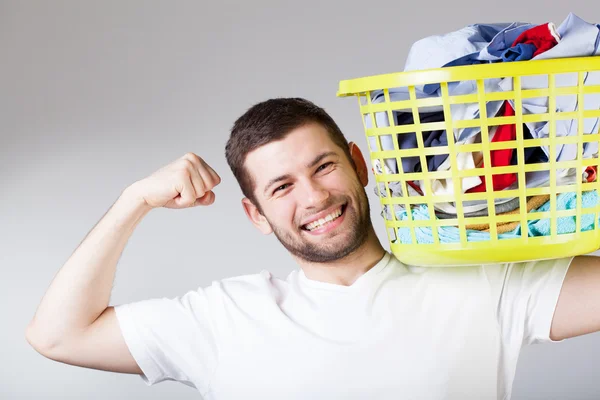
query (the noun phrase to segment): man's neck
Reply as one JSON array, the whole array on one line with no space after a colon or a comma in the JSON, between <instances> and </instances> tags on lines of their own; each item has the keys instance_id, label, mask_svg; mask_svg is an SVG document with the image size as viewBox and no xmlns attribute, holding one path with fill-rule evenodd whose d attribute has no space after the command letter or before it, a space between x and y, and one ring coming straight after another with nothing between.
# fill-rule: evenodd
<instances>
[{"instance_id":1,"label":"man's neck","mask_svg":"<svg viewBox=\"0 0 600 400\"><path fill-rule=\"evenodd\" d=\"M342 259L327 263L310 263L300 259L296 258L306 277L312 280L346 286L350 286L361 276L373 267L383 258L385 251L378 239L374 231L371 227L367 240L356 250Z\"/></svg>"}]
</instances>

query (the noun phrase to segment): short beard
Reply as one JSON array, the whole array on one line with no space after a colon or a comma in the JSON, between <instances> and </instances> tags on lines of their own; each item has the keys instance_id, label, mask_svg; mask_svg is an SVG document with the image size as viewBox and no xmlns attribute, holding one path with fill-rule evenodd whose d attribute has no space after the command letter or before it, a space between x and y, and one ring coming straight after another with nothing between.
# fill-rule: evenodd
<instances>
[{"instance_id":1,"label":"short beard","mask_svg":"<svg viewBox=\"0 0 600 400\"><path fill-rule=\"evenodd\" d=\"M347 238L347 243L339 248L332 248L328 246L305 242L271 223L271 226L275 235L282 245L293 255L308 262L315 263L330 263L342 259L355 251L366 242L371 228L370 210L367 198L363 188L358 206L360 210L354 210L352 215L346 214L345 218L351 217L350 235ZM348 214L348 205L345 211Z\"/></svg>"}]
</instances>

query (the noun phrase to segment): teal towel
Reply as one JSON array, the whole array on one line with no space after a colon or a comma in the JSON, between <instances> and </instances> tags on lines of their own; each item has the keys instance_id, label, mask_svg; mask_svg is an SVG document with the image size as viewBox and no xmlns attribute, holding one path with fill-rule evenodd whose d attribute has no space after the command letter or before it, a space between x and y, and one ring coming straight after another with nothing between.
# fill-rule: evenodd
<instances>
[{"instance_id":1,"label":"teal towel","mask_svg":"<svg viewBox=\"0 0 600 400\"><path fill-rule=\"evenodd\" d=\"M551 231L550 218L530 220L527 226L527 233L529 237L540 236L549 236ZM460 243L460 235L458 227L438 227L438 233L441 243ZM577 196L575 192L568 192L557 195L557 210L564 210L575 209ZM557 218L557 234L574 233L576 228L575 216ZM424 244L433 243L432 229L428 227L416 227L415 232L417 243ZM592 208L596 206L599 200L598 193L594 190L582 193L582 208ZM476 230L467 230L467 241L473 242L480 241L486 241L491 239L489 232L484 232ZM427 205L421 205L412 210L412 215L415 220L430 220ZM588 231L594 229L594 213L583 214L581 221L581 231ZM397 228L398 238L402 244L411 244L412 240L409 228ZM521 224L514 230L507 233L498 234L498 239L506 239L517 238L521 236ZM398 220L408 220L406 209L401 209L396 214ZM550 211L550 200L539 208L530 212L539 212Z\"/></svg>"}]
</instances>

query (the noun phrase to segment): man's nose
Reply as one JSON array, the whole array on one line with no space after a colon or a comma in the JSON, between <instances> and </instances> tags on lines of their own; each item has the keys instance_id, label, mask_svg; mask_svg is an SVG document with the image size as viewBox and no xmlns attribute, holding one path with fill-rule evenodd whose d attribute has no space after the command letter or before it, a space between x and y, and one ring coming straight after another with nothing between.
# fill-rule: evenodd
<instances>
[{"instance_id":1,"label":"man's nose","mask_svg":"<svg viewBox=\"0 0 600 400\"><path fill-rule=\"evenodd\" d=\"M304 191L306 202L306 208L318 207L325 202L329 197L329 191L324 187L313 181L309 181L304 184Z\"/></svg>"}]
</instances>

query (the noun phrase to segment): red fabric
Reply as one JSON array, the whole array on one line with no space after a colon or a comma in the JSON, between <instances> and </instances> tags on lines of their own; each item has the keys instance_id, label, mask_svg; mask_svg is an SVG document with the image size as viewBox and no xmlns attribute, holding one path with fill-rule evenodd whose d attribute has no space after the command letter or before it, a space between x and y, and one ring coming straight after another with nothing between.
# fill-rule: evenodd
<instances>
[{"instance_id":1,"label":"red fabric","mask_svg":"<svg viewBox=\"0 0 600 400\"><path fill-rule=\"evenodd\" d=\"M415 191L421 195L423 195L423 193L420 187L413 181L407 181L407 184L412 187Z\"/></svg>"},{"instance_id":2,"label":"red fabric","mask_svg":"<svg viewBox=\"0 0 600 400\"><path fill-rule=\"evenodd\" d=\"M517 38L512 45L513 47L520 43L525 44L531 44L535 46L537 50L533 54L534 57L552 48L558 43L556 39L552 34L550 24L546 23L547 24L540 25L523 32Z\"/></svg>"},{"instance_id":3,"label":"red fabric","mask_svg":"<svg viewBox=\"0 0 600 400\"><path fill-rule=\"evenodd\" d=\"M512 47L520 43L534 45L537 49L534 53L534 57L554 47L558 42L556 38L552 35L552 29L549 22L535 27L525 31L513 42ZM507 149L503 150L490 151L491 161L493 167L507 166L511 165L512 156L514 149ZM514 124L499 126L491 142L496 142L516 140L516 129ZM511 174L503 174L493 175L492 178L494 191L499 191L504 189L513 184L517 179L517 175L513 173ZM483 192L486 191L485 177L481 177L482 182L481 184L467 191L467 193ZM514 116L515 113L509 102L505 102L505 107L503 116Z\"/></svg>"},{"instance_id":4,"label":"red fabric","mask_svg":"<svg viewBox=\"0 0 600 400\"><path fill-rule=\"evenodd\" d=\"M511 165L512 156L514 149L505 149L501 150L495 150L490 152L492 167L499 167ZM516 131L515 124L500 125L491 141L492 143L497 142L516 140ZM514 172L507 174L498 174L492 176L493 188L494 191L499 191L504 189L513 184L517 180L517 176ZM482 183L468 190L467 193L486 192L485 176L481 176ZM503 116L514 116L515 113L509 102L505 102L505 106ZM484 167L484 163L482 161L482 168Z\"/></svg>"},{"instance_id":5,"label":"red fabric","mask_svg":"<svg viewBox=\"0 0 600 400\"><path fill-rule=\"evenodd\" d=\"M588 166L585 171L586 173L586 180L588 183L593 182L595 182L597 173L596 168L596 166Z\"/></svg>"}]
</instances>

